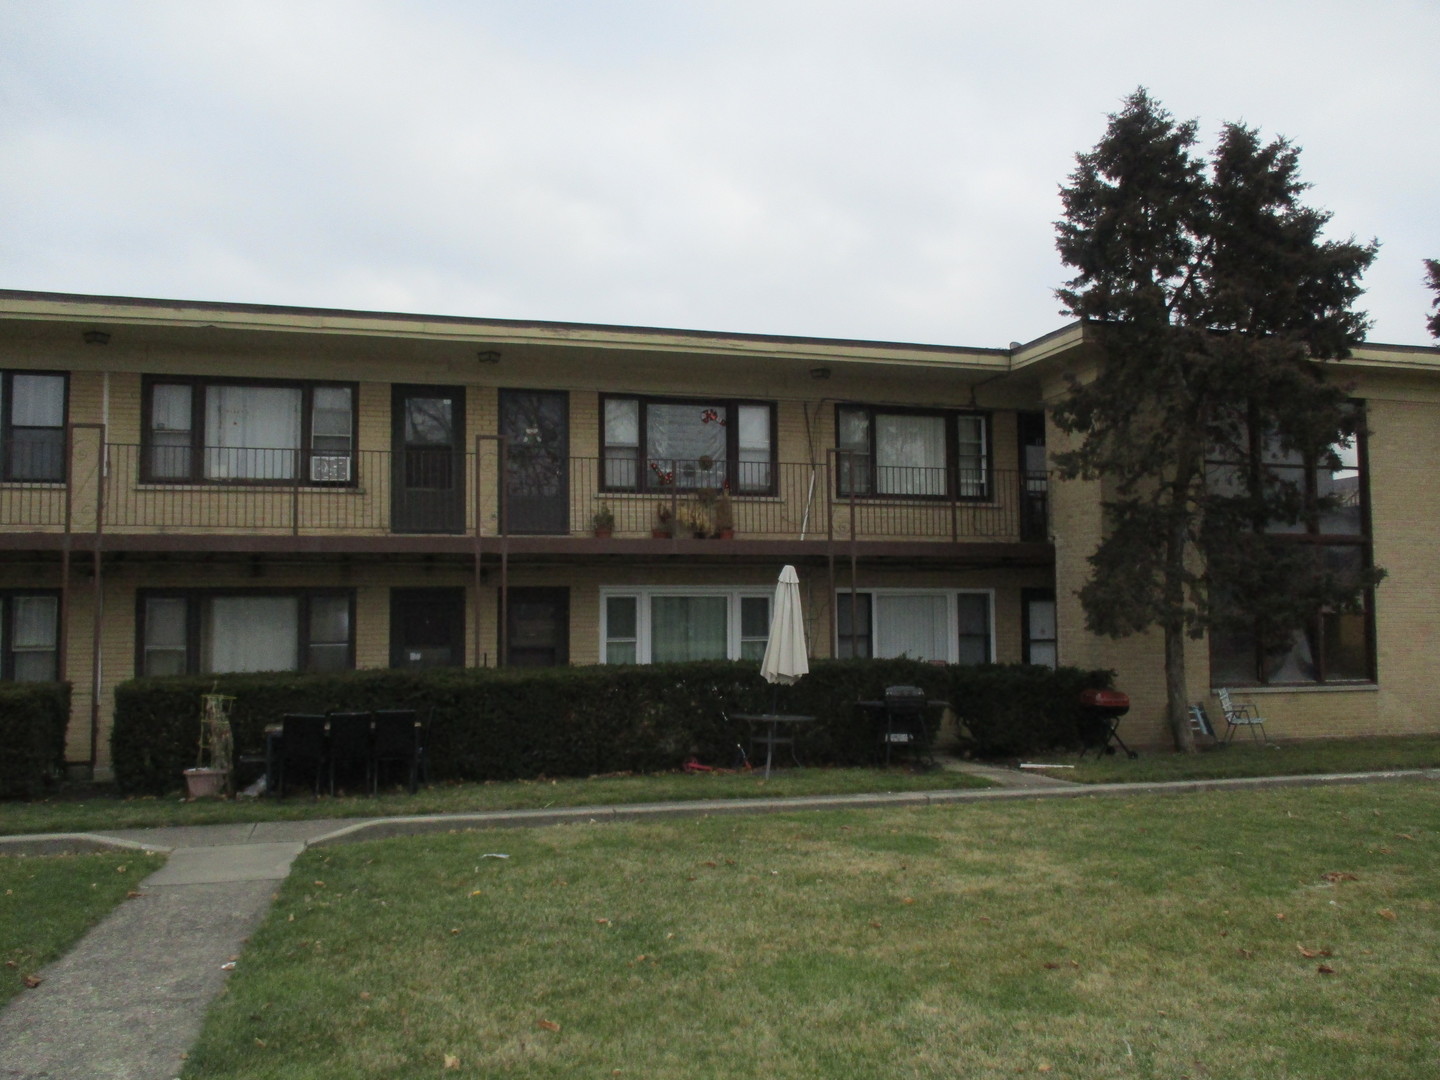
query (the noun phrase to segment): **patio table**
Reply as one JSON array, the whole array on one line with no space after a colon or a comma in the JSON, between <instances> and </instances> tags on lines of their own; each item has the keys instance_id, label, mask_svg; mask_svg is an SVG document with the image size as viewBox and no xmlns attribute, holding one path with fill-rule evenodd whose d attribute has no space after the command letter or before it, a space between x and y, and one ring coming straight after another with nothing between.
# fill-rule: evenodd
<instances>
[{"instance_id":1,"label":"patio table","mask_svg":"<svg viewBox=\"0 0 1440 1080\"><path fill-rule=\"evenodd\" d=\"M774 748L778 745L787 745L796 766L801 766L794 749L795 731L797 727L814 721L816 717L807 715L766 713L768 714L734 714L733 719L745 721L752 727L751 742L752 752L757 745L764 745L766 750L765 777L770 778Z\"/></svg>"}]
</instances>

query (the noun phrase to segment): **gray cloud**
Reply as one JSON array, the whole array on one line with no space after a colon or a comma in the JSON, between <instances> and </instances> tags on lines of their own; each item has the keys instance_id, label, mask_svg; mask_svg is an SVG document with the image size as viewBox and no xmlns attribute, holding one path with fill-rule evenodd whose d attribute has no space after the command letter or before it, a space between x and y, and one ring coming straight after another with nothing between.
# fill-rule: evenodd
<instances>
[{"instance_id":1,"label":"gray cloud","mask_svg":"<svg viewBox=\"0 0 1440 1080\"><path fill-rule=\"evenodd\" d=\"M1052 291L1066 275L1053 251L1058 186L1128 91L1143 83L1179 117L1197 116L1209 139L1223 120L1241 119L1300 143L1312 202L1334 211L1334 235L1377 236L1385 246L1367 281L1376 341L1425 341L1421 258L1440 256L1434 197L1437 70L1431 57L1440 11L1425 5L1201 1L1173 10L1122 0L1083 12L1066 3L848 2L383 2L378 0L71 2L0 7L1 278L7 287L986 345L1043 334L1061 321Z\"/></svg>"}]
</instances>

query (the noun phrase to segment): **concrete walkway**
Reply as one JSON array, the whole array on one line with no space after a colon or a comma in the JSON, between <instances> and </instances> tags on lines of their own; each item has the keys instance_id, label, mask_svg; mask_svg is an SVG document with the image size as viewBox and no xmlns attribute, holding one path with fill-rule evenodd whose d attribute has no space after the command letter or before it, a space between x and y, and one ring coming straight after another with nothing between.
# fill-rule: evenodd
<instances>
[{"instance_id":1,"label":"concrete walkway","mask_svg":"<svg viewBox=\"0 0 1440 1080\"><path fill-rule=\"evenodd\" d=\"M43 971L42 985L15 998L0 1015L0 1080L171 1080L181 1072L184 1054L196 1041L206 1009L220 991L249 934L259 925L296 856L307 847L458 829L530 826L593 821L652 820L668 817L866 807L922 806L1010 799L1060 798L1362 782L1409 777L1440 779L1440 771L1380 773L1130 785L1078 785L1030 771L944 761L946 769L983 776L998 785L994 788L755 800L715 800L396 818L325 820L127 830L48 836L0 837L0 854L42 854L118 847L169 853L167 864L140 884L140 896L121 905L79 942L70 953Z\"/></svg>"}]
</instances>

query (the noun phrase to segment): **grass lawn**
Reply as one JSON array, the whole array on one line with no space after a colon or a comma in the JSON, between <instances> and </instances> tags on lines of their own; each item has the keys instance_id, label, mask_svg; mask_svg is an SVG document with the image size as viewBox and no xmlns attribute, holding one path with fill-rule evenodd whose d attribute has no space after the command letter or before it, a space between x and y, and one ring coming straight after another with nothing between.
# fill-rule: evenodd
<instances>
[{"instance_id":1,"label":"grass lawn","mask_svg":"<svg viewBox=\"0 0 1440 1080\"><path fill-rule=\"evenodd\" d=\"M1434 1077L1440 1041L1440 784L1420 780L1339 788L1131 797L500 830L368 843L305 853L245 952L184 1071L187 1078L420 1077L869 1078L873 1077L1274 1078Z\"/></svg>"},{"instance_id":2,"label":"grass lawn","mask_svg":"<svg viewBox=\"0 0 1440 1080\"><path fill-rule=\"evenodd\" d=\"M734 799L946 789L990 786L988 781L957 773L914 773L902 769L810 768L775 771L768 781L756 773L687 774L683 773L473 784L436 784L412 796L402 790L376 797L291 795L283 801L272 798L188 802L178 795L168 798L124 798L93 789L87 796L48 800L0 802L0 835L323 818L397 816L719 798Z\"/></svg>"},{"instance_id":3,"label":"grass lawn","mask_svg":"<svg viewBox=\"0 0 1440 1080\"><path fill-rule=\"evenodd\" d=\"M164 863L164 856L130 852L36 857L0 857L0 961L0 1005L24 991L24 979L64 953L76 940L120 903L138 883Z\"/></svg>"},{"instance_id":4,"label":"grass lawn","mask_svg":"<svg viewBox=\"0 0 1440 1080\"><path fill-rule=\"evenodd\" d=\"M1440 768L1440 735L1377 738L1312 740L1279 744L1256 743L1241 733L1228 745L1204 745L1197 754L1144 753L1132 760L1119 753L1098 758L1092 753L1082 760L1077 754L1049 754L1035 758L1035 762L1069 764L1075 767L1048 771L1050 775L1081 783L1123 783L1293 775L1335 774L1354 772Z\"/></svg>"}]
</instances>

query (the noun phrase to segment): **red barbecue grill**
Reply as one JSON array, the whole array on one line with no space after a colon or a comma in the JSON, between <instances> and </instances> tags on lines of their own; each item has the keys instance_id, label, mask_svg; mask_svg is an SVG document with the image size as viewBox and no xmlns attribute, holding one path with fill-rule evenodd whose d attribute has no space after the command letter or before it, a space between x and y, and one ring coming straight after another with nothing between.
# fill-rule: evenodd
<instances>
[{"instance_id":1,"label":"red barbecue grill","mask_svg":"<svg viewBox=\"0 0 1440 1080\"><path fill-rule=\"evenodd\" d=\"M1114 690L1088 689L1080 693L1080 735L1082 743L1081 758L1089 749L1094 749L1098 757L1101 753L1115 754L1117 744L1132 759L1138 758L1137 753L1126 746L1118 734L1119 719L1129 712L1130 704L1128 695Z\"/></svg>"}]
</instances>

